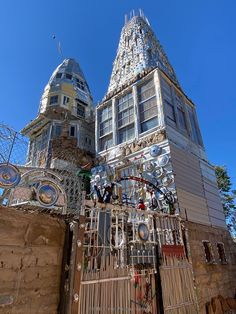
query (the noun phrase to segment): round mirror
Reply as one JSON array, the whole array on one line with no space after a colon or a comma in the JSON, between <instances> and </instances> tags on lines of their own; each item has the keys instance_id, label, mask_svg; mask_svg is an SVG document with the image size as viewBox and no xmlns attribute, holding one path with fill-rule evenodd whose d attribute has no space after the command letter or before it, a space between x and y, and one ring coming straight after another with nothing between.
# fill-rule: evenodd
<instances>
[{"instance_id":1,"label":"round mirror","mask_svg":"<svg viewBox=\"0 0 236 314\"><path fill-rule=\"evenodd\" d=\"M149 237L149 231L147 225L143 223L142 223L138 225L138 234L139 238L143 241L147 241Z\"/></svg>"},{"instance_id":2,"label":"round mirror","mask_svg":"<svg viewBox=\"0 0 236 314\"><path fill-rule=\"evenodd\" d=\"M55 204L58 198L58 191L57 187L53 184L49 182L45 182L47 183L42 183L37 190L37 198L41 205L42 204L44 206L51 206Z\"/></svg>"},{"instance_id":3,"label":"round mirror","mask_svg":"<svg viewBox=\"0 0 236 314\"><path fill-rule=\"evenodd\" d=\"M14 187L20 182L21 176L19 171L17 167L13 166L14 165L7 163L9 164L3 163L5 164L0 164L0 188L10 188Z\"/></svg>"}]
</instances>

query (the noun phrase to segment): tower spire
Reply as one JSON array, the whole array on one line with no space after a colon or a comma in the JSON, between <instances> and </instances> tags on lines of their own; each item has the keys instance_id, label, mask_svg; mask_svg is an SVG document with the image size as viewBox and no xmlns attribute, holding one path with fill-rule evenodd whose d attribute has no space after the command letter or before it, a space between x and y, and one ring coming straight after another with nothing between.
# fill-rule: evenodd
<instances>
[{"instance_id":1,"label":"tower spire","mask_svg":"<svg viewBox=\"0 0 236 314\"><path fill-rule=\"evenodd\" d=\"M151 28L148 20L141 9L139 9L139 14L135 16L135 12L133 9L130 13L130 19L129 23L126 17L125 21L125 25L122 30L117 53L114 63L108 91L108 93L112 92L133 80L134 77L146 70L158 67L166 73L174 82L178 83L175 73L160 43L157 39Z\"/></svg>"}]
</instances>

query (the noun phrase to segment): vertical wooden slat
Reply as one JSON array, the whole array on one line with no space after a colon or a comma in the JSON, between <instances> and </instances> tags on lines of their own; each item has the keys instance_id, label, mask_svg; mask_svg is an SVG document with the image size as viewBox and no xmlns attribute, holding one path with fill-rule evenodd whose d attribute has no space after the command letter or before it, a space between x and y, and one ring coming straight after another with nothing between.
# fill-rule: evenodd
<instances>
[{"instance_id":1,"label":"vertical wooden slat","mask_svg":"<svg viewBox=\"0 0 236 314\"><path fill-rule=\"evenodd\" d=\"M83 248L84 235L85 225L85 217L80 215L79 222L77 236L77 244L75 247L76 252L75 253L75 266L74 264L75 269L74 273L73 294L73 299L71 309L71 314L78 314L79 310L79 303L77 298L81 297L80 296L80 290L81 280L82 270L81 265L82 267Z\"/></svg>"}]
</instances>

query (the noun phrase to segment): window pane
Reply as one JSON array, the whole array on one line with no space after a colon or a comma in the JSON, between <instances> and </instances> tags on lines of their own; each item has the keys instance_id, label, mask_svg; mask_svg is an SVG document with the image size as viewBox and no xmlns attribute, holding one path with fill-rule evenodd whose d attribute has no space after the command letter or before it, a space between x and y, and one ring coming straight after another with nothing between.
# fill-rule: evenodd
<instances>
[{"instance_id":1,"label":"window pane","mask_svg":"<svg viewBox=\"0 0 236 314\"><path fill-rule=\"evenodd\" d=\"M77 116L83 117L84 119L85 115L85 107L83 105L77 104Z\"/></svg>"},{"instance_id":2,"label":"window pane","mask_svg":"<svg viewBox=\"0 0 236 314\"><path fill-rule=\"evenodd\" d=\"M155 93L155 89L154 80L152 79L150 80L144 84L138 87L139 112L141 127L141 132L144 132L156 126L157 126L157 121L158 123L157 116L158 112L157 111L157 102Z\"/></svg>"},{"instance_id":3,"label":"window pane","mask_svg":"<svg viewBox=\"0 0 236 314\"><path fill-rule=\"evenodd\" d=\"M153 128L157 126L158 125L158 121L157 117L155 117L151 119L142 123L141 124L141 132L144 132Z\"/></svg>"},{"instance_id":4,"label":"window pane","mask_svg":"<svg viewBox=\"0 0 236 314\"><path fill-rule=\"evenodd\" d=\"M99 111L98 113L99 117L99 121L102 122L112 117L112 109L111 105L109 106L108 106L100 110Z\"/></svg>"},{"instance_id":5,"label":"window pane","mask_svg":"<svg viewBox=\"0 0 236 314\"><path fill-rule=\"evenodd\" d=\"M56 76L57 79L60 79L62 77L62 73L57 73Z\"/></svg>"},{"instance_id":6,"label":"window pane","mask_svg":"<svg viewBox=\"0 0 236 314\"><path fill-rule=\"evenodd\" d=\"M59 137L61 135L62 127L61 125L54 125L53 128L53 137Z\"/></svg>"},{"instance_id":7,"label":"window pane","mask_svg":"<svg viewBox=\"0 0 236 314\"><path fill-rule=\"evenodd\" d=\"M112 119L110 119L100 124L100 136L102 136L108 133L112 132Z\"/></svg>"},{"instance_id":8,"label":"window pane","mask_svg":"<svg viewBox=\"0 0 236 314\"><path fill-rule=\"evenodd\" d=\"M161 78L161 84L162 94L162 98L165 100L167 100L171 102L172 100L171 86L170 86L164 78Z\"/></svg>"},{"instance_id":9,"label":"window pane","mask_svg":"<svg viewBox=\"0 0 236 314\"><path fill-rule=\"evenodd\" d=\"M199 138L196 124L195 120L194 113L191 109L191 112L189 109L189 117L192 131L192 135L193 139L196 143L200 144L200 142Z\"/></svg>"},{"instance_id":10,"label":"window pane","mask_svg":"<svg viewBox=\"0 0 236 314\"><path fill-rule=\"evenodd\" d=\"M156 97L153 97L145 102L141 103L139 107L140 113L140 121L142 124L142 122L151 118L155 116L157 116L157 110Z\"/></svg>"},{"instance_id":11,"label":"window pane","mask_svg":"<svg viewBox=\"0 0 236 314\"><path fill-rule=\"evenodd\" d=\"M134 136L134 124L132 124L128 126L123 128L118 131L118 142L119 144L129 140L133 138Z\"/></svg>"},{"instance_id":12,"label":"window pane","mask_svg":"<svg viewBox=\"0 0 236 314\"><path fill-rule=\"evenodd\" d=\"M155 81L151 80L146 83L138 87L138 98L139 102L145 101L146 100L154 96L155 96L155 89L154 82Z\"/></svg>"},{"instance_id":13,"label":"window pane","mask_svg":"<svg viewBox=\"0 0 236 314\"><path fill-rule=\"evenodd\" d=\"M76 133L76 127L74 126L70 126L70 135L71 137L75 137Z\"/></svg>"},{"instance_id":14,"label":"window pane","mask_svg":"<svg viewBox=\"0 0 236 314\"><path fill-rule=\"evenodd\" d=\"M51 96L50 99L50 105L53 104L58 103L58 95L54 95L56 96Z\"/></svg>"},{"instance_id":15,"label":"window pane","mask_svg":"<svg viewBox=\"0 0 236 314\"><path fill-rule=\"evenodd\" d=\"M63 105L67 105L67 104L69 101L69 97L65 96L63 98Z\"/></svg>"},{"instance_id":16,"label":"window pane","mask_svg":"<svg viewBox=\"0 0 236 314\"><path fill-rule=\"evenodd\" d=\"M67 73L66 74L66 79L72 80L70 79L72 79L72 75Z\"/></svg>"},{"instance_id":17,"label":"window pane","mask_svg":"<svg viewBox=\"0 0 236 314\"><path fill-rule=\"evenodd\" d=\"M127 110L122 111L119 113L118 114L118 127L120 127L130 123L133 122L134 118L133 112L134 114L133 108L132 106L132 108L128 108Z\"/></svg>"},{"instance_id":18,"label":"window pane","mask_svg":"<svg viewBox=\"0 0 236 314\"><path fill-rule=\"evenodd\" d=\"M113 142L112 135L108 135L110 136L105 136L104 138L100 139L100 151L106 150L106 149L110 148L113 144Z\"/></svg>"},{"instance_id":19,"label":"window pane","mask_svg":"<svg viewBox=\"0 0 236 314\"><path fill-rule=\"evenodd\" d=\"M176 123L175 113L174 106L170 103L166 101L165 101L167 118L173 122Z\"/></svg>"},{"instance_id":20,"label":"window pane","mask_svg":"<svg viewBox=\"0 0 236 314\"><path fill-rule=\"evenodd\" d=\"M185 113L182 108L178 108L177 111L178 109L178 114L180 126L181 129L186 130L187 128L186 124Z\"/></svg>"}]
</instances>

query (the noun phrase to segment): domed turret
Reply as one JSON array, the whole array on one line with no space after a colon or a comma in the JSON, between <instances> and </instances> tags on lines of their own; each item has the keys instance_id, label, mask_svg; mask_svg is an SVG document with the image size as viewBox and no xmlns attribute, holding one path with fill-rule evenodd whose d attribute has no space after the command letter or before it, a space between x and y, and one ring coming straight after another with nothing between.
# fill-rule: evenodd
<instances>
[{"instance_id":1,"label":"domed turret","mask_svg":"<svg viewBox=\"0 0 236 314\"><path fill-rule=\"evenodd\" d=\"M30 144L28 156L28 165L44 167L44 166L51 167L51 161L60 152L62 156L64 146L64 156L66 156L68 151L66 145L74 148L76 162L81 162L81 160L77 160L78 152L94 153L94 113L92 96L84 75L78 63L73 59L65 59L56 69L53 73L43 92L40 103L38 116L28 125L21 132L30 138Z\"/></svg>"},{"instance_id":2,"label":"domed turret","mask_svg":"<svg viewBox=\"0 0 236 314\"><path fill-rule=\"evenodd\" d=\"M68 111L71 115L79 118L83 118L90 119L92 116L92 98L90 90L83 73L78 63L73 59L65 59L56 69L53 73L48 83L45 88L40 102L39 113L47 113L49 109L56 109L56 107L63 108L64 111Z\"/></svg>"}]
</instances>

